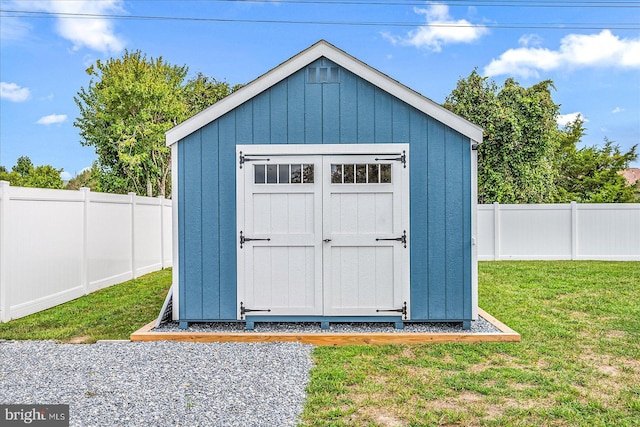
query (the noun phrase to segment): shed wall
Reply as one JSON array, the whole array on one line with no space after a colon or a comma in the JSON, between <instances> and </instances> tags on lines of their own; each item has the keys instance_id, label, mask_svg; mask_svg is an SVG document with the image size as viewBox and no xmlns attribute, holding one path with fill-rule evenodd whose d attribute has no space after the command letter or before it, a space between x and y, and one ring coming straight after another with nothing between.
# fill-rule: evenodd
<instances>
[{"instance_id":1,"label":"shed wall","mask_svg":"<svg viewBox=\"0 0 640 427\"><path fill-rule=\"evenodd\" d=\"M411 311L413 320L471 320L471 158L469 139L344 69L340 69L340 83L308 83L305 68L178 142L178 164L180 321L230 320L236 318L236 252L237 244L235 179L235 144L304 144L409 143L411 215ZM334 65L322 58L313 65Z\"/></svg>"}]
</instances>

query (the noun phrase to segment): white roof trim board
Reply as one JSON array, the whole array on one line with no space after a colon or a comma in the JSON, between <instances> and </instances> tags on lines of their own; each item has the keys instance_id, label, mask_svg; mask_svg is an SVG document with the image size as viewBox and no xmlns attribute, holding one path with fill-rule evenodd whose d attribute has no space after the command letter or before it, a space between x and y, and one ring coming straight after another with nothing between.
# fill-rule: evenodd
<instances>
[{"instance_id":1,"label":"white roof trim board","mask_svg":"<svg viewBox=\"0 0 640 427\"><path fill-rule=\"evenodd\" d=\"M408 104L466 136L478 143L482 142L483 129L477 126L377 70L360 61L343 51L325 41L321 40L275 68L251 82L237 91L166 132L166 144L170 146L283 80L321 57L325 57L335 63Z\"/></svg>"}]
</instances>

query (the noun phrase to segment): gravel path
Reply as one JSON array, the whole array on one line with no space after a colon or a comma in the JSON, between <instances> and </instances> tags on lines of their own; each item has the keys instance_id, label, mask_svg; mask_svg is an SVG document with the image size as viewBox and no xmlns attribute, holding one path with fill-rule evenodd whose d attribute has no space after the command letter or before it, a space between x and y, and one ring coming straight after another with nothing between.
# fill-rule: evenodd
<instances>
[{"instance_id":1,"label":"gravel path","mask_svg":"<svg viewBox=\"0 0 640 427\"><path fill-rule=\"evenodd\" d=\"M50 341L0 341L0 403L41 404L70 404L70 426L284 426L295 425L303 406L311 361L312 346L289 343L250 343L108 342L89 345L58 344Z\"/></svg>"},{"instance_id":2,"label":"gravel path","mask_svg":"<svg viewBox=\"0 0 640 427\"><path fill-rule=\"evenodd\" d=\"M244 322L193 323L185 330L180 329L178 322L168 322L163 324L158 328L152 330L152 332L227 332L268 333L376 333L380 332L399 333L500 333L497 328L480 316L477 321L472 321L470 330L462 330L462 323L406 323L403 329L396 329L393 323L330 323L330 330L323 330L318 322L301 323L293 322L273 322L255 323L255 330L246 330Z\"/></svg>"}]
</instances>

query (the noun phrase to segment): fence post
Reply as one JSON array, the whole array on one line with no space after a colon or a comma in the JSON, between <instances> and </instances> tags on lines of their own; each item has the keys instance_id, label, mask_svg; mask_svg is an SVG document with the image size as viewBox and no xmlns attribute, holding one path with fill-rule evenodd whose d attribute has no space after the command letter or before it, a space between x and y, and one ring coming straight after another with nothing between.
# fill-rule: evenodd
<instances>
[{"instance_id":1,"label":"fence post","mask_svg":"<svg viewBox=\"0 0 640 427\"><path fill-rule=\"evenodd\" d=\"M500 238L501 240L500 230L501 224L500 205L498 202L494 202L493 205L494 229L494 260L500 260L501 256L500 254L501 250L500 246Z\"/></svg>"},{"instance_id":2,"label":"fence post","mask_svg":"<svg viewBox=\"0 0 640 427\"><path fill-rule=\"evenodd\" d=\"M161 268L163 269L165 268L164 255L164 246L165 242L164 229L164 196L158 196L160 203L160 240L161 240L160 244L160 248Z\"/></svg>"},{"instance_id":3,"label":"fence post","mask_svg":"<svg viewBox=\"0 0 640 427\"><path fill-rule=\"evenodd\" d=\"M577 203L573 200L570 205L571 209L571 260L577 260L577 242L578 238L577 209Z\"/></svg>"},{"instance_id":4,"label":"fence post","mask_svg":"<svg viewBox=\"0 0 640 427\"><path fill-rule=\"evenodd\" d=\"M136 199L136 192L131 192L127 194L130 196L131 214L131 263L132 279L137 279L137 272L135 256L135 233Z\"/></svg>"},{"instance_id":5,"label":"fence post","mask_svg":"<svg viewBox=\"0 0 640 427\"><path fill-rule=\"evenodd\" d=\"M84 295L89 294L88 261L89 241L89 218L90 188L82 187L79 190L81 191L83 200L83 218L82 231L83 235L81 267L81 279Z\"/></svg>"},{"instance_id":6,"label":"fence post","mask_svg":"<svg viewBox=\"0 0 640 427\"><path fill-rule=\"evenodd\" d=\"M10 320L8 294L6 274L6 252L7 248L6 241L6 232L8 223L7 219L9 199L9 190L10 184L6 181L0 181L0 322L6 322Z\"/></svg>"}]
</instances>

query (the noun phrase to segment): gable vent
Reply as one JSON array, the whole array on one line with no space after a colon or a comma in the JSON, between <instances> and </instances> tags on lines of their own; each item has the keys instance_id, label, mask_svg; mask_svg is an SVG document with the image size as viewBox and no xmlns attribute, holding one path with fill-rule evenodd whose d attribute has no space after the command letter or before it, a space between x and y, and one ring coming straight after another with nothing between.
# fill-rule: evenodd
<instances>
[{"instance_id":1,"label":"gable vent","mask_svg":"<svg viewBox=\"0 0 640 427\"><path fill-rule=\"evenodd\" d=\"M339 83L339 67L333 66L312 66L308 68L308 83Z\"/></svg>"}]
</instances>

